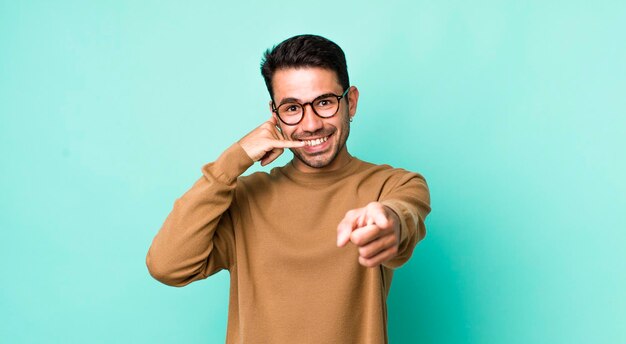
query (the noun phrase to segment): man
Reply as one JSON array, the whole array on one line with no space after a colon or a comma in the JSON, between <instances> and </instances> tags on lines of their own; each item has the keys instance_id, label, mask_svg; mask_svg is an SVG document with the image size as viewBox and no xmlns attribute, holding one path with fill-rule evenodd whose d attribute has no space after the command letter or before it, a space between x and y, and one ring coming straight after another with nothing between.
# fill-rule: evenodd
<instances>
[{"instance_id":1,"label":"man","mask_svg":"<svg viewBox=\"0 0 626 344\"><path fill-rule=\"evenodd\" d=\"M320 36L300 35L288 39L265 53L262 71L270 96L271 118L231 146L215 161L202 167L202 176L174 205L148 252L147 265L152 276L168 285L183 286L227 268L231 275L227 336L226 343L387 343L386 299L389 291L393 270L408 260L416 244L425 234L424 219L430 211L428 188L422 176L404 170L367 163L349 155L346 144L352 119L356 113L359 91L349 83L344 52L334 43ZM295 155L291 162L270 172L240 176L257 161L266 166L275 159L288 147Z\"/></svg>"}]
</instances>

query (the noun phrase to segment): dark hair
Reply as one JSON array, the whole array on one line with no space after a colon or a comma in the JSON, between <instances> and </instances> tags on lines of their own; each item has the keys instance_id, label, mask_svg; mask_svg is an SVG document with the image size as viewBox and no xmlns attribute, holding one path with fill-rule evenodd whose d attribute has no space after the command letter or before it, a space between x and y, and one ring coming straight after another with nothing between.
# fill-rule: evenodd
<instances>
[{"instance_id":1,"label":"dark hair","mask_svg":"<svg viewBox=\"0 0 626 344\"><path fill-rule=\"evenodd\" d=\"M272 48L265 51L261 64L261 72L265 81L268 90L272 99L274 96L272 85L272 79L275 71L284 68L319 67L330 70L335 72L344 91L350 87L345 56L343 50L335 43L323 37L315 35L298 35L285 40Z\"/></svg>"}]
</instances>

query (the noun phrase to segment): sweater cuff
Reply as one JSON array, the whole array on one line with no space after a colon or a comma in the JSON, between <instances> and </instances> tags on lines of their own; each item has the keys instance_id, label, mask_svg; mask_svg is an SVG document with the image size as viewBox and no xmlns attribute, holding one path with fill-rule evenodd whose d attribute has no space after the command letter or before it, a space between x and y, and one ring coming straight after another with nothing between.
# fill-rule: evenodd
<instances>
[{"instance_id":1,"label":"sweater cuff","mask_svg":"<svg viewBox=\"0 0 626 344\"><path fill-rule=\"evenodd\" d=\"M231 184L250 167L255 163L248 155L238 142L236 142L224 151L215 162L204 165L202 169L203 173L208 173L224 184Z\"/></svg>"},{"instance_id":2,"label":"sweater cuff","mask_svg":"<svg viewBox=\"0 0 626 344\"><path fill-rule=\"evenodd\" d=\"M405 263L410 257L416 244L419 240L417 237L417 223L415 218L410 212L409 208L404 205L402 201L387 200L381 202L383 205L388 207L397 214L400 220L400 239L397 256L384 264L387 268L396 269Z\"/></svg>"},{"instance_id":3,"label":"sweater cuff","mask_svg":"<svg viewBox=\"0 0 626 344\"><path fill-rule=\"evenodd\" d=\"M397 215L400 220L400 245L405 242L410 233L408 228L409 224L407 218L411 217L407 209L400 204L400 202L396 202L392 200L386 200L381 202L385 206L389 208Z\"/></svg>"}]
</instances>

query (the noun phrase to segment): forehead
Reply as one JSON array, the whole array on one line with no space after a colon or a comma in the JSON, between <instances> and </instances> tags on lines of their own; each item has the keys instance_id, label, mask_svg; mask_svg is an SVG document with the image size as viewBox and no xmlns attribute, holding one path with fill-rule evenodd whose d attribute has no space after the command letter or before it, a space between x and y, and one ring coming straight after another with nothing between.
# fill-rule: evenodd
<instances>
[{"instance_id":1,"label":"forehead","mask_svg":"<svg viewBox=\"0 0 626 344\"><path fill-rule=\"evenodd\" d=\"M280 69L275 72L272 81L272 85L274 93L274 101L279 102L285 98L294 98L302 100L309 100L325 93L342 93L342 89L335 72L331 70L315 67L306 67L304 68L290 68Z\"/></svg>"}]
</instances>

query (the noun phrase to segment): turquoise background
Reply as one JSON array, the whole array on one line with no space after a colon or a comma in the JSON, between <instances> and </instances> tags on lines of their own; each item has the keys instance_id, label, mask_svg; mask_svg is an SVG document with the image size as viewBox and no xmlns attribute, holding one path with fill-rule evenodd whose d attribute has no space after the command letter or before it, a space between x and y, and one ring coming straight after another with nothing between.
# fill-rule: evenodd
<instances>
[{"instance_id":1,"label":"turquoise background","mask_svg":"<svg viewBox=\"0 0 626 344\"><path fill-rule=\"evenodd\" d=\"M362 159L419 171L425 175L431 188L433 211L427 221L428 233L409 263L397 272L389 300L389 327L391 343L626 343L626 95L626 1L464 1L288 2L7 1L0 0L0 273L0 343L223 343L225 336L228 289L227 272L180 289L163 286L149 276L144 261L148 246L176 200L199 176L203 165L268 117L268 96L258 69L263 50L299 32L321 34L337 42L346 52L352 82L362 92L349 143L351 153ZM286 163L292 154L285 154L277 164Z\"/></svg>"}]
</instances>

